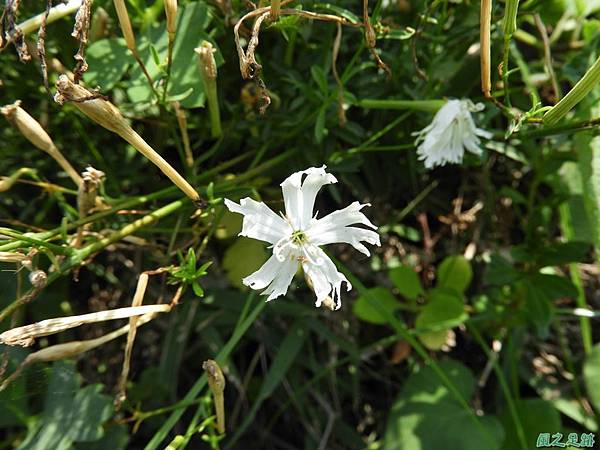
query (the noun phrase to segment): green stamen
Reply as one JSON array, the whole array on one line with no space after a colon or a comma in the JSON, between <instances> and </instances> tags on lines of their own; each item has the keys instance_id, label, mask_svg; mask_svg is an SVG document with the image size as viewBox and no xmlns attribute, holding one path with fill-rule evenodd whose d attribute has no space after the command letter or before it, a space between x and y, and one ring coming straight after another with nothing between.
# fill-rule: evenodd
<instances>
[{"instance_id":1,"label":"green stamen","mask_svg":"<svg viewBox=\"0 0 600 450\"><path fill-rule=\"evenodd\" d=\"M303 244L306 240L306 236L303 231L299 230L295 230L292 234L291 238L292 242L298 245L299 245Z\"/></svg>"}]
</instances>

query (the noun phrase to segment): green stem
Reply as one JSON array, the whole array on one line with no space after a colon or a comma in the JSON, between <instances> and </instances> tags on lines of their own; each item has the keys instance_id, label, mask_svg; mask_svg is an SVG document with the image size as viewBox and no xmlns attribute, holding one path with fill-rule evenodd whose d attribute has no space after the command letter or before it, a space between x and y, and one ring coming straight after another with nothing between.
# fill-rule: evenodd
<instances>
[{"instance_id":1,"label":"green stem","mask_svg":"<svg viewBox=\"0 0 600 450\"><path fill-rule=\"evenodd\" d=\"M447 102L444 100L404 100L388 99L384 100L376 99L360 99L355 105L365 109L399 110L425 111L428 112L436 112Z\"/></svg>"},{"instance_id":2,"label":"green stem","mask_svg":"<svg viewBox=\"0 0 600 450\"><path fill-rule=\"evenodd\" d=\"M600 81L600 56L593 65L588 70L568 94L543 116L544 123L551 125L559 121L576 105L583 100Z\"/></svg>"},{"instance_id":3,"label":"green stem","mask_svg":"<svg viewBox=\"0 0 600 450\"><path fill-rule=\"evenodd\" d=\"M513 399L510 389L502 371L498 365L495 355L485 342L477 329L473 326L467 325L469 330L492 363L493 369L499 382L507 403L511 417L514 423L521 450L528 450L528 446L522 424L517 412L516 404Z\"/></svg>"}]
</instances>

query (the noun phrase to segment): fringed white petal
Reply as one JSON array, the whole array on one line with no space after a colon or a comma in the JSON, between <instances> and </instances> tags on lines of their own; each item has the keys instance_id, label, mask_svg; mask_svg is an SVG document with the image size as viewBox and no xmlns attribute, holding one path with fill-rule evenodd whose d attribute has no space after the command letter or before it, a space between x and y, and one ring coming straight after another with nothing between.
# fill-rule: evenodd
<instances>
[{"instance_id":1,"label":"fringed white petal","mask_svg":"<svg viewBox=\"0 0 600 450\"><path fill-rule=\"evenodd\" d=\"M429 169L449 163L457 164L462 163L465 148L472 153L480 155L482 151L479 137L490 139L492 134L482 129L477 128L470 112L482 111L483 107L482 103L474 104L469 100L449 100L436 114L432 122L422 130L412 134L417 135L416 144L418 145L417 152L419 159L424 161L425 167Z\"/></svg>"},{"instance_id":2,"label":"fringed white petal","mask_svg":"<svg viewBox=\"0 0 600 450\"><path fill-rule=\"evenodd\" d=\"M318 249L318 257L320 264L315 264L307 260L303 261L302 266L307 277L309 278L317 297L315 306L320 307L323 301L330 295L335 305L336 310L341 307L341 287L342 283L346 283L346 291L349 291L353 288L344 275L338 271L335 265L331 260L322 250L314 247Z\"/></svg>"},{"instance_id":3,"label":"fringed white petal","mask_svg":"<svg viewBox=\"0 0 600 450\"><path fill-rule=\"evenodd\" d=\"M282 218L276 214L265 204L249 198L240 199L240 205L225 198L225 204L230 211L244 215L242 229L239 235L248 237L268 242L274 244L292 231L290 225Z\"/></svg>"},{"instance_id":4,"label":"fringed white petal","mask_svg":"<svg viewBox=\"0 0 600 450\"><path fill-rule=\"evenodd\" d=\"M312 217L316 196L322 186L337 182L336 178L325 171L326 165L319 168L312 167L306 170L294 173L281 183L287 217L290 221L295 230L305 229ZM301 179L306 175L304 181Z\"/></svg>"},{"instance_id":5,"label":"fringed white petal","mask_svg":"<svg viewBox=\"0 0 600 450\"><path fill-rule=\"evenodd\" d=\"M282 295L285 295L298 268L298 260L294 257L291 256L283 262L278 262L279 267L275 277L266 289L260 295L268 295L267 301L270 301Z\"/></svg>"}]
</instances>

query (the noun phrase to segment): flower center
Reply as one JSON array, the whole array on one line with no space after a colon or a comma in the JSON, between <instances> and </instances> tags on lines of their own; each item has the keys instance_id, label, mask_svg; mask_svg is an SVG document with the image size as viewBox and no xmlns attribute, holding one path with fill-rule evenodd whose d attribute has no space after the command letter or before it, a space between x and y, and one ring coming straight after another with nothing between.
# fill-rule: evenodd
<instances>
[{"instance_id":1,"label":"flower center","mask_svg":"<svg viewBox=\"0 0 600 450\"><path fill-rule=\"evenodd\" d=\"M297 230L292 233L291 238L290 238L293 243L299 246L300 246L305 243L306 243L307 239L306 234L301 230Z\"/></svg>"}]
</instances>

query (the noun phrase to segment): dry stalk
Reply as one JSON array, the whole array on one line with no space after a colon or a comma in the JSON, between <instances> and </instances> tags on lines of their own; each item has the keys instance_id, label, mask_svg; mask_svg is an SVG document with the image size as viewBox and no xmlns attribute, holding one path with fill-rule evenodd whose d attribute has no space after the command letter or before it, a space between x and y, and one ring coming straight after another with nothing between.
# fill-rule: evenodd
<instances>
[{"instance_id":1,"label":"dry stalk","mask_svg":"<svg viewBox=\"0 0 600 450\"><path fill-rule=\"evenodd\" d=\"M546 27L543 22L540 15L537 12L534 16L534 20L537 28L542 38L544 53L544 61L548 75L550 78L553 90L554 90L556 101L560 100L562 96L562 92L559 84L557 80L555 72L553 68L552 60L552 56L550 47L550 43Z\"/></svg>"},{"instance_id":2,"label":"dry stalk","mask_svg":"<svg viewBox=\"0 0 600 450\"><path fill-rule=\"evenodd\" d=\"M72 14L80 8L82 0L71 0L65 4L61 3L51 8L48 14L45 12L32 17L15 26L18 30L17 34L23 37L26 36L39 29L46 17L46 24L49 24L66 16ZM1 41L2 37L0 34L0 43L4 42L4 45L0 45L0 51L9 43L14 42L14 35L9 32L5 32L5 41ZM8 21L8 17L5 17L5 21Z\"/></svg>"},{"instance_id":3,"label":"dry stalk","mask_svg":"<svg viewBox=\"0 0 600 450\"><path fill-rule=\"evenodd\" d=\"M115 401L116 408L120 407L121 403L126 399L126 384L130 368L130 363L133 345L136 336L138 317L133 316L129 321L129 329L125 351L123 366L118 388L118 392ZM138 282L132 303L132 307L138 307L142 305L143 298L148 284L149 277L147 273L142 273L138 279Z\"/></svg>"},{"instance_id":4,"label":"dry stalk","mask_svg":"<svg viewBox=\"0 0 600 450\"><path fill-rule=\"evenodd\" d=\"M82 179L77 172L54 144L51 138L39 123L20 106L21 102L19 100L13 104L0 107L0 113L4 115L7 119L16 126L26 139L30 141L37 148L47 153L58 162L58 163L69 176L78 186L82 184Z\"/></svg>"},{"instance_id":5,"label":"dry stalk","mask_svg":"<svg viewBox=\"0 0 600 450\"><path fill-rule=\"evenodd\" d=\"M8 387L8 385L16 379L26 367L32 364L40 362L48 362L68 358L73 358L100 346L125 334L130 330L130 323L118 329L94 339L79 341L74 341L66 343L54 345L29 354L26 358L12 374L1 383L0 388L0 392ZM138 327L152 320L156 315L154 312L140 316L137 323Z\"/></svg>"},{"instance_id":6,"label":"dry stalk","mask_svg":"<svg viewBox=\"0 0 600 450\"><path fill-rule=\"evenodd\" d=\"M148 305L136 307L127 307L86 314L49 319L32 324L8 330L0 334L0 343L13 346L15 345L26 346L32 345L37 338L57 333L86 324L128 318L153 313L162 313L169 312L173 306L165 304L159 304L157 305Z\"/></svg>"},{"instance_id":7,"label":"dry stalk","mask_svg":"<svg viewBox=\"0 0 600 450\"><path fill-rule=\"evenodd\" d=\"M368 0L363 0L363 21L365 29L365 40L368 48L371 54L375 60L379 68L385 71L389 78L391 79L392 75L391 70L383 61L377 52L376 47L376 35L373 27L370 21L368 10Z\"/></svg>"},{"instance_id":8,"label":"dry stalk","mask_svg":"<svg viewBox=\"0 0 600 450\"><path fill-rule=\"evenodd\" d=\"M75 68L73 69L74 77L74 82L78 83L88 68L85 58L85 51L88 40L90 25L92 0L83 0L82 4L77 13L74 28L72 34L79 42L79 48L74 58L77 62Z\"/></svg>"},{"instance_id":9,"label":"dry stalk","mask_svg":"<svg viewBox=\"0 0 600 450\"><path fill-rule=\"evenodd\" d=\"M20 0L7 0L5 8L0 19L0 48L4 48L11 42L14 44L21 62L26 62L31 59L25 43L24 34L20 28L16 24L16 20L20 4Z\"/></svg>"},{"instance_id":10,"label":"dry stalk","mask_svg":"<svg viewBox=\"0 0 600 450\"><path fill-rule=\"evenodd\" d=\"M50 94L50 90L48 82L48 76L46 59L45 46L45 42L47 21L50 11L52 7L52 0L47 0L46 7L46 11L42 17L42 21L38 32L37 47L37 56L40 61L40 65L42 73L43 79L43 83L47 93Z\"/></svg>"},{"instance_id":11,"label":"dry stalk","mask_svg":"<svg viewBox=\"0 0 600 450\"><path fill-rule=\"evenodd\" d=\"M72 102L84 114L103 127L117 134L135 148L153 163L198 206L202 203L199 195L193 187L159 154L139 135L134 131L120 112L118 108L98 94L91 92L85 88L70 81L66 75L61 75L56 83L57 91L54 100L61 105L67 102Z\"/></svg>"},{"instance_id":12,"label":"dry stalk","mask_svg":"<svg viewBox=\"0 0 600 450\"><path fill-rule=\"evenodd\" d=\"M260 27L265 20L271 16L271 6L266 7L257 8L249 12L239 19L234 28L234 39L239 59L240 72L244 79L254 80L260 90L264 103L259 109L261 113L265 112L271 102L268 92L264 83L260 76L262 66L256 61L255 52L259 42ZM279 11L279 15L295 15L312 20L318 20L334 22L344 25L356 27L363 26L360 24L355 24L350 22L344 18L333 15L316 13L308 11L293 9L283 9ZM252 28L249 42L245 50L241 43L239 30L245 20L252 18L256 18ZM291 0L284 0L279 5L283 6L291 2Z\"/></svg>"},{"instance_id":13,"label":"dry stalk","mask_svg":"<svg viewBox=\"0 0 600 450\"><path fill-rule=\"evenodd\" d=\"M170 104L174 109L181 135L186 159L186 163L188 167L192 167L194 163L193 154L191 148L189 136L187 126L187 118L185 112L181 107L179 103L175 101Z\"/></svg>"},{"instance_id":14,"label":"dry stalk","mask_svg":"<svg viewBox=\"0 0 600 450\"><path fill-rule=\"evenodd\" d=\"M480 59L481 81L481 88L484 95L487 99L491 99L491 45L490 41L491 27L491 18L492 0L481 0L480 23Z\"/></svg>"},{"instance_id":15,"label":"dry stalk","mask_svg":"<svg viewBox=\"0 0 600 450\"><path fill-rule=\"evenodd\" d=\"M340 23L336 23L337 31L332 51L332 70L334 78L338 87L338 119L340 126L344 126L346 124L347 120L345 113L344 104L344 88L343 83L339 75L337 68L337 60L341 43L342 33L342 27Z\"/></svg>"}]
</instances>

